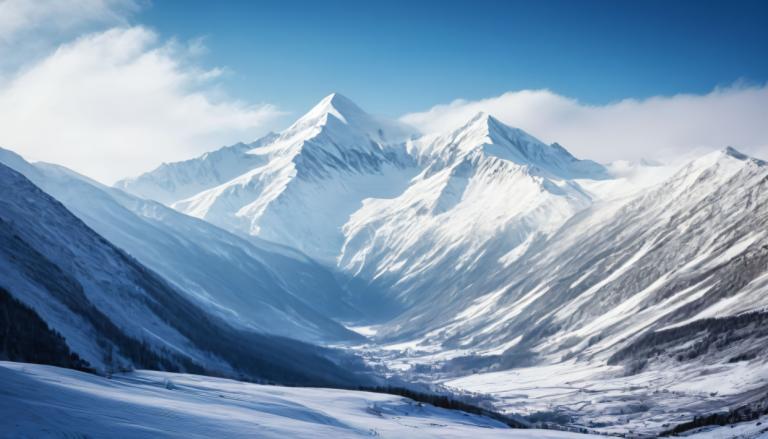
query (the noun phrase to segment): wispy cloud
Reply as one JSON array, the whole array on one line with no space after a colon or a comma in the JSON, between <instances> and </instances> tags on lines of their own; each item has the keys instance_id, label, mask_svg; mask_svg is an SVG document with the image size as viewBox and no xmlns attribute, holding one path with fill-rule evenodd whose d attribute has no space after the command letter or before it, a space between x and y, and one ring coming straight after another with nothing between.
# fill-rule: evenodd
<instances>
[{"instance_id":1,"label":"wispy cloud","mask_svg":"<svg viewBox=\"0 0 768 439\"><path fill-rule=\"evenodd\" d=\"M161 40L152 30L139 26L119 26L81 36L57 47L43 57L15 71L0 84L0 145L15 150L30 159L54 162L71 168L106 183L150 169L163 161L179 160L204 152L216 146L254 138L264 133L268 125L281 114L273 105L246 103L228 96L219 89L221 69L202 68L195 62L202 46L200 41L185 43ZM38 27L36 19L6 19L18 26ZM38 19L45 21L49 15L38 13ZM85 3L116 3L93 0Z\"/></svg>"},{"instance_id":2,"label":"wispy cloud","mask_svg":"<svg viewBox=\"0 0 768 439\"><path fill-rule=\"evenodd\" d=\"M529 90L506 93L500 96L476 101L457 100L449 104L436 106L424 112L405 115L402 120L425 131L447 130L460 125L479 111L486 111L508 124L521 128L547 142L558 142L578 156L603 161L646 158L669 160L731 145L762 158L768 157L768 86L737 86L716 89L705 95L686 94L654 97L642 100L628 99L605 105L587 105L547 90Z\"/></svg>"},{"instance_id":3,"label":"wispy cloud","mask_svg":"<svg viewBox=\"0 0 768 439\"><path fill-rule=\"evenodd\" d=\"M0 0L0 67L9 68L15 65L27 63L64 40L72 38L78 34L111 26L125 26L132 15L141 9L140 0Z\"/></svg>"}]
</instances>

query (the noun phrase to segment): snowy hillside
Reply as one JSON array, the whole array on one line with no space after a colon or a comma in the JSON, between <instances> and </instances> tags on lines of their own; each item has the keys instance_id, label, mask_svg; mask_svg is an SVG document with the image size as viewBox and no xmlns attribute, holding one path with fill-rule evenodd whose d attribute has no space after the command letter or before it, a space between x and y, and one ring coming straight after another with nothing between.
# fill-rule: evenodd
<instances>
[{"instance_id":1,"label":"snowy hillside","mask_svg":"<svg viewBox=\"0 0 768 439\"><path fill-rule=\"evenodd\" d=\"M290 438L294 437L337 438L379 437L386 438L427 438L572 439L605 437L539 429L511 429L496 421L467 413L438 408L393 395L342 390L266 386L195 375L142 371L116 375L111 379L60 368L20 363L0 362L0 377L3 383L0 414L5 421L0 437L108 437L181 437L192 438L229 437ZM734 426L704 428L685 436L696 439L736 437L747 439L766 437L765 419Z\"/></svg>"},{"instance_id":2,"label":"snowy hillside","mask_svg":"<svg viewBox=\"0 0 768 439\"><path fill-rule=\"evenodd\" d=\"M94 230L173 283L207 309L232 323L256 330L314 342L331 342L355 340L360 338L331 319L329 315L339 316L351 312L344 302L345 293L326 269L297 252L254 240L248 241L209 224L181 214L155 202L143 200L101 185L60 167L42 164L31 165L12 152L0 149L0 161L20 172L57 199Z\"/></svg>"},{"instance_id":3,"label":"snowy hillside","mask_svg":"<svg viewBox=\"0 0 768 439\"><path fill-rule=\"evenodd\" d=\"M0 414L4 420L1 437L168 437L205 438L215 437L244 438L349 438L372 437L395 438L536 438L547 439L586 438L591 436L548 430L514 430L497 421L471 414L438 408L396 396L343 390L296 388L258 385L203 376L144 371L116 375L110 379L60 368L19 363L0 362L0 377L3 383Z\"/></svg>"},{"instance_id":4,"label":"snowy hillside","mask_svg":"<svg viewBox=\"0 0 768 439\"><path fill-rule=\"evenodd\" d=\"M744 362L678 365L668 362L663 368L647 370L627 376L623 366L607 366L605 362L571 359L560 363L538 365L494 372L472 374L447 381L446 385L457 389L492 394L498 398L497 409L521 414L555 414L575 425L582 425L604 433L625 434L630 431L652 437L673 426L693 420L696 416L727 412L728 409L759 401L765 406L768 386L768 370L763 362ZM728 438L733 437L726 434L718 437Z\"/></svg>"},{"instance_id":5,"label":"snowy hillside","mask_svg":"<svg viewBox=\"0 0 768 439\"><path fill-rule=\"evenodd\" d=\"M183 370L292 383L348 385L363 379L350 372L351 363L342 368L337 365L348 358L334 352L286 339L265 336L233 328L195 305L163 279L96 233L58 202L15 171L0 164L0 259L0 289L6 313L27 318L4 319L4 340L17 340L3 345L1 355L5 358L22 360L37 358L41 353L34 334L47 336L59 354L56 365L79 357L83 367L104 371L135 367L146 367L164 370Z\"/></svg>"}]
</instances>

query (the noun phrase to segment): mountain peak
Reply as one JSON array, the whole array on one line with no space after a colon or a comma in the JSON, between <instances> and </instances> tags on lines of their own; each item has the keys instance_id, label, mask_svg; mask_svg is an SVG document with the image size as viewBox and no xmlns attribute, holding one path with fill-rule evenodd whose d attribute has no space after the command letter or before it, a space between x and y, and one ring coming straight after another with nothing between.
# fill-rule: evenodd
<instances>
[{"instance_id":1,"label":"mountain peak","mask_svg":"<svg viewBox=\"0 0 768 439\"><path fill-rule=\"evenodd\" d=\"M280 135L284 138L290 138L296 136L307 136L307 131L312 132L318 129L328 132L334 132L333 136L346 138L339 143L354 143L368 147L369 141L373 140L379 143L386 143L403 141L408 138L414 133L413 129L400 123L376 117L367 113L351 100L340 93L334 92L325 97Z\"/></svg>"},{"instance_id":2,"label":"mountain peak","mask_svg":"<svg viewBox=\"0 0 768 439\"><path fill-rule=\"evenodd\" d=\"M486 130L490 130L493 126L498 125L505 125L490 114L484 111L480 111L473 116L464 126L464 128L480 128Z\"/></svg>"},{"instance_id":3,"label":"mountain peak","mask_svg":"<svg viewBox=\"0 0 768 439\"><path fill-rule=\"evenodd\" d=\"M710 170L710 175L730 177L738 171L754 165L761 167L766 166L766 162L762 160L744 154L732 147L730 146L724 148L699 157L689 162L678 171L677 175L683 176L690 175L697 175L702 172Z\"/></svg>"},{"instance_id":4,"label":"mountain peak","mask_svg":"<svg viewBox=\"0 0 768 439\"><path fill-rule=\"evenodd\" d=\"M333 92L328 95L322 99L320 103L326 103L335 106L350 106L357 107L355 103L353 102L347 97L337 92Z\"/></svg>"},{"instance_id":5,"label":"mountain peak","mask_svg":"<svg viewBox=\"0 0 768 439\"><path fill-rule=\"evenodd\" d=\"M481 111L477 113L466 123L449 137L449 144L465 152L477 151L522 165L533 166L539 169L546 170L549 174L564 178L580 178L601 179L607 177L607 172L603 166L591 161L577 159L564 148L558 144L548 145L521 129L509 126L486 112Z\"/></svg>"},{"instance_id":6,"label":"mountain peak","mask_svg":"<svg viewBox=\"0 0 768 439\"><path fill-rule=\"evenodd\" d=\"M312 108L312 109L299 119L299 121L310 121L314 122L324 118L328 115L332 115L336 118L345 123L349 124L361 119L369 119L368 114L348 98L336 92L334 92L325 97Z\"/></svg>"},{"instance_id":7,"label":"mountain peak","mask_svg":"<svg viewBox=\"0 0 768 439\"><path fill-rule=\"evenodd\" d=\"M757 163L759 165L765 165L766 162L757 158L750 156L739 151L732 146L728 146L718 152L721 156L728 157L741 161L749 161Z\"/></svg>"},{"instance_id":8,"label":"mountain peak","mask_svg":"<svg viewBox=\"0 0 768 439\"><path fill-rule=\"evenodd\" d=\"M498 137L508 138L513 138L524 139L529 142L544 144L523 130L510 126L501 121L492 115L484 111L480 111L471 118L458 130L461 132L481 130L484 134L489 136L492 140L496 141Z\"/></svg>"}]
</instances>

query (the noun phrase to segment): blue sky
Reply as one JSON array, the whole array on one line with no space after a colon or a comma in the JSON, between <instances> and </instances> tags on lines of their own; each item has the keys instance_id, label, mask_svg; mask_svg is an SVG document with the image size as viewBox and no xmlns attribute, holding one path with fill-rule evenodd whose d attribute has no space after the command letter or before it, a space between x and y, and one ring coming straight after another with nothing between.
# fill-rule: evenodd
<instances>
[{"instance_id":1,"label":"blue sky","mask_svg":"<svg viewBox=\"0 0 768 439\"><path fill-rule=\"evenodd\" d=\"M290 110L304 109L332 90L341 91L366 107L386 115L395 116L459 98L474 99L501 94L510 90L545 88L596 105L623 99L682 93L704 93L740 81L762 84L768 79L768 1L422 1L240 1L166 0L153 3L132 19L154 29L162 35L187 40L203 36L209 50L202 62L229 67L228 90L247 100L269 102Z\"/></svg>"}]
</instances>

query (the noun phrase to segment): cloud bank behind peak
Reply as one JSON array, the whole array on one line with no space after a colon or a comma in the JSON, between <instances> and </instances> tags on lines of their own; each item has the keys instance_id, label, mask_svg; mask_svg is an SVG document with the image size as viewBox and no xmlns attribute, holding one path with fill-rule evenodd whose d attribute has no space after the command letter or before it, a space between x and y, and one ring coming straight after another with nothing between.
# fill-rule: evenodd
<instances>
[{"instance_id":1,"label":"cloud bank behind peak","mask_svg":"<svg viewBox=\"0 0 768 439\"><path fill-rule=\"evenodd\" d=\"M457 100L445 105L438 105L426 111L407 114L401 120L426 132L440 131L459 126L479 111L484 111L513 126L521 128L547 142L559 142L578 156L605 162L621 159L651 158L671 161L730 145L762 158L768 158L768 85L750 86L736 84L730 87L718 88L704 95L683 94L642 99L627 99L604 105L588 105L548 90L528 90L509 92L496 97L473 101Z\"/></svg>"}]
</instances>

